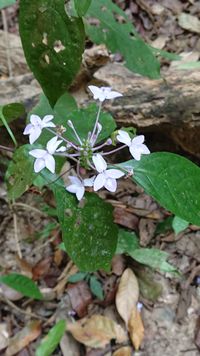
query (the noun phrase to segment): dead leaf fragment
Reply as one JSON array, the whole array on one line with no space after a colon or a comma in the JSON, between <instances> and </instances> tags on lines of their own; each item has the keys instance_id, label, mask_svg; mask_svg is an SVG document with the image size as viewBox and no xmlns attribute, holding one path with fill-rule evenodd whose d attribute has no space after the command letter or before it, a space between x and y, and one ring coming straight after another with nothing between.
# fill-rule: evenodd
<instances>
[{"instance_id":1,"label":"dead leaf fragment","mask_svg":"<svg viewBox=\"0 0 200 356\"><path fill-rule=\"evenodd\" d=\"M92 301L92 295L88 285L85 281L80 281L80 282L73 284L69 284L67 290L68 295L69 295L72 306L72 307L76 312L80 318L86 315L88 306Z\"/></svg>"},{"instance_id":2,"label":"dead leaf fragment","mask_svg":"<svg viewBox=\"0 0 200 356\"><path fill-rule=\"evenodd\" d=\"M132 342L136 350L140 350L139 349L144 337L144 328L142 320L140 311L136 308L138 307L136 305L135 308L132 309L131 316L128 325L128 329L130 336Z\"/></svg>"},{"instance_id":3,"label":"dead leaf fragment","mask_svg":"<svg viewBox=\"0 0 200 356\"><path fill-rule=\"evenodd\" d=\"M121 343L127 341L127 336L123 328L118 324L112 320L104 316L100 315L94 315L89 319L80 321L72 324L68 324L67 328L72 334L75 339L87 346L94 348L103 348L113 339L115 339L117 343Z\"/></svg>"},{"instance_id":4,"label":"dead leaf fragment","mask_svg":"<svg viewBox=\"0 0 200 356\"><path fill-rule=\"evenodd\" d=\"M116 296L116 305L118 312L126 324L127 326L131 316L132 310L136 305L138 301L139 295L139 287L137 279L135 275L131 269L127 268L124 272L121 278L118 288Z\"/></svg>"},{"instance_id":5,"label":"dead leaf fragment","mask_svg":"<svg viewBox=\"0 0 200 356\"><path fill-rule=\"evenodd\" d=\"M178 20L179 26L186 30L197 33L200 33L200 20L195 16L194 16L184 12L179 15Z\"/></svg>"},{"instance_id":6,"label":"dead leaf fragment","mask_svg":"<svg viewBox=\"0 0 200 356\"><path fill-rule=\"evenodd\" d=\"M132 351L130 347L128 346L124 346L126 347L123 347L119 349L113 353L113 356L130 356L132 355Z\"/></svg>"},{"instance_id":7,"label":"dead leaf fragment","mask_svg":"<svg viewBox=\"0 0 200 356\"><path fill-rule=\"evenodd\" d=\"M0 326L0 351L7 347L9 342L9 335L8 328L6 324L7 323L1 323Z\"/></svg>"},{"instance_id":8,"label":"dead leaf fragment","mask_svg":"<svg viewBox=\"0 0 200 356\"><path fill-rule=\"evenodd\" d=\"M12 338L10 339L8 348L7 349L5 353L5 356L11 356L17 354L17 353L28 345L40 335L41 331L41 325L40 321L32 321L26 326Z\"/></svg>"}]
</instances>

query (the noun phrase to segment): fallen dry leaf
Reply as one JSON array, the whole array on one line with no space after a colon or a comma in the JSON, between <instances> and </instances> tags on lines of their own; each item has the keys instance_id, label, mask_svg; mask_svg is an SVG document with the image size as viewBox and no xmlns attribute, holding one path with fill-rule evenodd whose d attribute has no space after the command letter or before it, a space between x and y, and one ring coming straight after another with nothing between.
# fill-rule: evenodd
<instances>
[{"instance_id":1,"label":"fallen dry leaf","mask_svg":"<svg viewBox=\"0 0 200 356\"><path fill-rule=\"evenodd\" d=\"M123 347L114 352L112 356L130 356L132 355L132 351L130 347L128 346L124 346L126 347Z\"/></svg>"},{"instance_id":2,"label":"fallen dry leaf","mask_svg":"<svg viewBox=\"0 0 200 356\"><path fill-rule=\"evenodd\" d=\"M116 305L118 312L126 324L127 326L131 316L132 310L136 305L138 301L139 295L139 288L137 279L135 275L131 269L127 268L124 272L121 278L118 288L116 296Z\"/></svg>"},{"instance_id":3,"label":"fallen dry leaf","mask_svg":"<svg viewBox=\"0 0 200 356\"><path fill-rule=\"evenodd\" d=\"M13 337L9 340L9 345L5 353L5 356L11 356L16 354L21 350L31 343L34 340L41 334L41 325L40 321L32 321Z\"/></svg>"},{"instance_id":4,"label":"fallen dry leaf","mask_svg":"<svg viewBox=\"0 0 200 356\"><path fill-rule=\"evenodd\" d=\"M80 321L72 324L68 324L67 328L72 334L75 339L87 346L94 348L103 348L113 339L115 339L117 343L121 343L127 341L127 336L125 332L121 326L112 320L104 316L100 315L94 315L89 319Z\"/></svg>"},{"instance_id":5,"label":"fallen dry leaf","mask_svg":"<svg viewBox=\"0 0 200 356\"><path fill-rule=\"evenodd\" d=\"M138 350L143 340L144 336L144 328L142 320L140 311L138 309L136 305L132 310L130 319L128 325L128 329L130 336L132 342L136 350Z\"/></svg>"},{"instance_id":6,"label":"fallen dry leaf","mask_svg":"<svg viewBox=\"0 0 200 356\"><path fill-rule=\"evenodd\" d=\"M8 328L6 324L7 323L1 323L0 326L0 351L7 347L9 342L9 335Z\"/></svg>"},{"instance_id":7,"label":"fallen dry leaf","mask_svg":"<svg viewBox=\"0 0 200 356\"><path fill-rule=\"evenodd\" d=\"M178 17L178 20L179 26L186 30L197 33L200 33L200 19L199 21L198 17L191 15L187 13L182 12Z\"/></svg>"},{"instance_id":8,"label":"fallen dry leaf","mask_svg":"<svg viewBox=\"0 0 200 356\"><path fill-rule=\"evenodd\" d=\"M88 306L92 301L92 295L88 285L87 282L83 281L80 281L80 282L73 284L69 284L67 288L67 292L70 298L71 304L72 304L72 308L76 311L77 314L80 318L86 315Z\"/></svg>"}]
</instances>

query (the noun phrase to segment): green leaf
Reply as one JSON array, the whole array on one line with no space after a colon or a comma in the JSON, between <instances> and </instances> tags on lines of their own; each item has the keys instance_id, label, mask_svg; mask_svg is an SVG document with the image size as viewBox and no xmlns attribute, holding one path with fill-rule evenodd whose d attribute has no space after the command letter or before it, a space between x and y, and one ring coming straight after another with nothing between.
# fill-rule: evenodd
<instances>
[{"instance_id":1,"label":"green leaf","mask_svg":"<svg viewBox=\"0 0 200 356\"><path fill-rule=\"evenodd\" d=\"M42 341L40 345L38 347L36 351L36 356L50 356L55 350L63 336L65 332L66 326L66 321L64 320L60 320L48 333Z\"/></svg>"},{"instance_id":2,"label":"green leaf","mask_svg":"<svg viewBox=\"0 0 200 356\"><path fill-rule=\"evenodd\" d=\"M95 276L91 276L90 279L90 287L91 291L98 299L103 300L104 300L104 294L103 290L102 285Z\"/></svg>"},{"instance_id":3,"label":"green leaf","mask_svg":"<svg viewBox=\"0 0 200 356\"><path fill-rule=\"evenodd\" d=\"M34 75L39 82L45 94L48 98L52 107L61 95L65 92L72 82L81 64L84 47L84 38L85 40L84 27L81 18L70 18L65 11L64 4L64 0L20 0L20 13L19 24L20 34L25 55L28 64Z\"/></svg>"},{"instance_id":4,"label":"green leaf","mask_svg":"<svg viewBox=\"0 0 200 356\"><path fill-rule=\"evenodd\" d=\"M124 12L110 0L100 0L92 2L87 13L89 19L91 17L99 19L99 24L94 26L89 24L89 21L86 25L86 33L92 40L94 42L98 44L105 43L112 53L120 52L123 56L125 61L125 66L134 72L147 76L153 79L156 79L160 77L160 66L158 61L154 55L148 45L146 45L136 32L134 27ZM116 15L123 17L123 23L116 20Z\"/></svg>"},{"instance_id":5,"label":"green leaf","mask_svg":"<svg viewBox=\"0 0 200 356\"><path fill-rule=\"evenodd\" d=\"M12 104L8 104L1 107L2 112L7 123L9 123L16 119L25 115L25 109L23 104L19 103L10 103ZM2 124L0 121L0 126L2 126Z\"/></svg>"},{"instance_id":6,"label":"green leaf","mask_svg":"<svg viewBox=\"0 0 200 356\"><path fill-rule=\"evenodd\" d=\"M160 284L154 280L155 276L154 272L152 270L145 268L138 270L136 276L137 274L137 278L139 285L140 292L144 298L152 301L155 302L162 293L162 288L161 284Z\"/></svg>"},{"instance_id":7,"label":"green leaf","mask_svg":"<svg viewBox=\"0 0 200 356\"><path fill-rule=\"evenodd\" d=\"M100 269L109 270L112 257L116 249L118 230L117 225L113 223L113 210L112 206L101 199L95 194L91 193L85 193L85 199L78 205L76 198L65 190L57 187L54 190L55 197L57 205L58 218L62 228L63 238L67 252L81 271L86 272L91 272Z\"/></svg>"},{"instance_id":8,"label":"green leaf","mask_svg":"<svg viewBox=\"0 0 200 356\"><path fill-rule=\"evenodd\" d=\"M76 273L73 275L69 277L67 281L70 283L76 283L82 280L84 280L88 273L84 272L79 272L77 273Z\"/></svg>"},{"instance_id":9,"label":"green leaf","mask_svg":"<svg viewBox=\"0 0 200 356\"><path fill-rule=\"evenodd\" d=\"M75 7L77 14L81 17L85 15L88 10L88 9L91 4L92 0L74 0Z\"/></svg>"},{"instance_id":10,"label":"green leaf","mask_svg":"<svg viewBox=\"0 0 200 356\"><path fill-rule=\"evenodd\" d=\"M194 62L195 61L192 61L188 62L183 63L183 62L181 63L180 61L180 64L177 64L176 69L184 70L199 69L200 69L200 61Z\"/></svg>"},{"instance_id":11,"label":"green leaf","mask_svg":"<svg viewBox=\"0 0 200 356\"><path fill-rule=\"evenodd\" d=\"M128 253L128 251L134 251L134 250L139 248L139 242L138 238L134 232L130 232L123 229L119 229L118 238L117 248L115 253L118 254Z\"/></svg>"},{"instance_id":12,"label":"green leaf","mask_svg":"<svg viewBox=\"0 0 200 356\"><path fill-rule=\"evenodd\" d=\"M177 216L176 215L173 219L172 224L173 229L175 233L175 235L176 235L186 229L189 225L188 221L185 220Z\"/></svg>"},{"instance_id":13,"label":"green leaf","mask_svg":"<svg viewBox=\"0 0 200 356\"><path fill-rule=\"evenodd\" d=\"M4 125L13 142L15 145L16 146L17 146L17 142L14 135L7 122L6 118L3 113L3 107L0 107L0 126Z\"/></svg>"},{"instance_id":14,"label":"green leaf","mask_svg":"<svg viewBox=\"0 0 200 356\"><path fill-rule=\"evenodd\" d=\"M148 266L154 269L161 270L159 271L166 272L177 272L176 268L167 262L166 261L166 260L169 256L169 254L165 252L158 249L152 248L140 248L142 249L137 249L133 251L129 251L128 254L135 260L140 263Z\"/></svg>"},{"instance_id":15,"label":"green leaf","mask_svg":"<svg viewBox=\"0 0 200 356\"><path fill-rule=\"evenodd\" d=\"M15 4L16 0L1 0L0 5L0 10L4 8L12 5Z\"/></svg>"},{"instance_id":16,"label":"green leaf","mask_svg":"<svg viewBox=\"0 0 200 356\"><path fill-rule=\"evenodd\" d=\"M173 216L171 216L167 217L164 221L158 223L157 227L156 228L155 234L163 234L171 230L172 230L172 226Z\"/></svg>"},{"instance_id":17,"label":"green leaf","mask_svg":"<svg viewBox=\"0 0 200 356\"><path fill-rule=\"evenodd\" d=\"M181 218L193 224L200 225L200 168L190 161L183 157L171 153L161 152L159 153L155 153L145 156L139 161L132 160L118 165L122 169L126 167L133 168L134 172L133 176L133 180L143 187L145 191L156 199L162 206Z\"/></svg>"},{"instance_id":18,"label":"green leaf","mask_svg":"<svg viewBox=\"0 0 200 356\"><path fill-rule=\"evenodd\" d=\"M8 169L6 173L6 180L8 192L8 196L10 200L19 198L29 187L33 182L36 177L36 173L34 173L34 167L33 169L34 162L34 158L27 153L34 148L34 145L23 145L15 151L14 156L13 154L13 159L10 163Z\"/></svg>"},{"instance_id":19,"label":"green leaf","mask_svg":"<svg viewBox=\"0 0 200 356\"><path fill-rule=\"evenodd\" d=\"M24 296L36 299L41 300L43 297L38 287L35 283L34 281L27 277L16 273L11 273L13 274L3 275L5 276L0 276L0 282L5 284L19 292Z\"/></svg>"}]
</instances>

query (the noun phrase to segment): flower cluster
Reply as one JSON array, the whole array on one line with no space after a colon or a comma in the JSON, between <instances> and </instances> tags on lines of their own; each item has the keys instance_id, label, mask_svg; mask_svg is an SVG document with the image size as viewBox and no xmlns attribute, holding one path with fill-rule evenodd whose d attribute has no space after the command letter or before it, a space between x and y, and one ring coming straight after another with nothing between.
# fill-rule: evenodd
<instances>
[{"instance_id":1,"label":"flower cluster","mask_svg":"<svg viewBox=\"0 0 200 356\"><path fill-rule=\"evenodd\" d=\"M114 164L109 166L104 157L125 147L128 147L131 154L135 160L141 160L141 155L151 153L144 143L144 136L142 135L131 137L127 131L123 130L118 130L116 137L116 141L124 144L112 150L104 152L103 148L112 144L111 138L97 146L97 140L103 128L99 121L103 102L110 99L114 99L123 95L113 90L109 87L103 87L99 88L95 86L91 85L89 89L93 95L94 99L99 102L99 107L92 132L88 132L86 139L82 139L79 135L71 120L67 120L67 124L74 134L76 142L69 141L62 134L67 130L63 127L58 127L52 122L53 116L48 114L42 119L37 115L31 115L30 122L26 127L24 131L24 135L29 135L29 141L31 145L39 138L44 128L54 135L47 143L46 149L35 148L28 153L35 158L34 167L34 171L37 173L46 168L52 173L55 173L55 160L54 156L59 155L63 156L76 162L77 170L77 176L69 176L70 184L65 188L69 192L75 194L79 201L83 198L86 187L90 187L97 191L104 187L111 192L115 192L117 188L117 180L125 175L125 171L123 172L116 168ZM90 177L82 179L80 166L86 167L90 176L92 172L96 172Z\"/></svg>"}]
</instances>

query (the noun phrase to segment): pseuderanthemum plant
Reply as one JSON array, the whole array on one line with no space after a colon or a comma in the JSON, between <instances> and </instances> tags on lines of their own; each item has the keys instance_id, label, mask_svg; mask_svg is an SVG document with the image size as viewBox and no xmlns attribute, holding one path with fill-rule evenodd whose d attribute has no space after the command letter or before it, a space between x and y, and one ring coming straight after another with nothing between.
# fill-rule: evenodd
<instances>
[{"instance_id":1,"label":"pseuderanthemum plant","mask_svg":"<svg viewBox=\"0 0 200 356\"><path fill-rule=\"evenodd\" d=\"M36 115L31 115L30 122L26 127L24 131L24 135L29 135L29 141L31 145L39 138L44 128L55 136L49 140L46 145L46 149L33 149L28 153L35 158L34 167L35 174L46 168L52 173L55 173L55 160L54 156L61 156L73 160L76 164L76 176L69 176L71 184L66 187L67 191L76 195L79 201L83 198L86 186L92 188L95 192L104 187L111 192L115 192L117 188L117 180L130 174L130 170L125 169L121 170L115 167L115 163L110 165L104 158L126 147L128 147L131 154L136 161L140 160L142 155L151 154L144 142L144 136L141 135L131 138L128 132L119 129L115 140L123 145L108 151L102 150L106 147L116 143L111 138L107 138L104 142L97 144L97 140L103 128L99 121L102 105L104 101L121 97L121 93L114 91L109 87L98 87L91 85L89 88L93 95L94 99L99 102L98 110L92 131L89 131L84 139L81 139L71 119L67 121L68 128L73 132L76 142L70 141L63 137L62 133L68 129L64 126L58 127L52 122L53 116L48 114L42 119ZM88 177L86 178L81 176L81 166L88 170ZM133 173L131 168L131 175Z\"/></svg>"}]
</instances>

